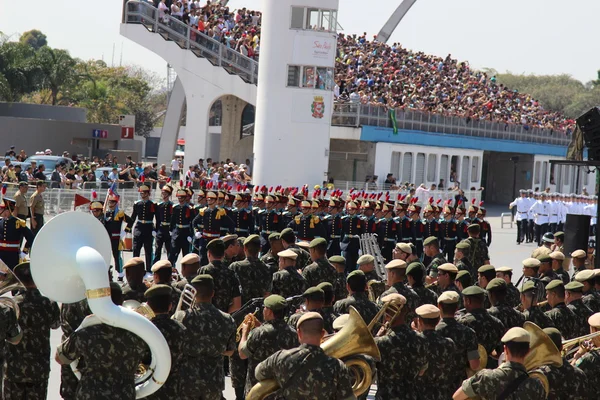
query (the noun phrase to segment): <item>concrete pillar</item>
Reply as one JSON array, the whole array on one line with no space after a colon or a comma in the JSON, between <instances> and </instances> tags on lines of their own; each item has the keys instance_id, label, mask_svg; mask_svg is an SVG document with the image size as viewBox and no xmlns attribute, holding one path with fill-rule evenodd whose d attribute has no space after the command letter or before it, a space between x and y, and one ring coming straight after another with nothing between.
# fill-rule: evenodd
<instances>
[{"instance_id":1,"label":"concrete pillar","mask_svg":"<svg viewBox=\"0 0 600 400\"><path fill-rule=\"evenodd\" d=\"M221 138L220 147L219 160L225 160L233 157L235 145L241 140L242 118L243 109L249 104L235 96L227 95L221 98L223 114L222 115ZM244 162L239 160L235 160L239 162Z\"/></svg>"},{"instance_id":2,"label":"concrete pillar","mask_svg":"<svg viewBox=\"0 0 600 400\"><path fill-rule=\"evenodd\" d=\"M193 90L193 87L186 87L186 100L187 104L186 125L186 134L185 136L186 142L184 163L186 172L190 165L197 164L200 158L207 159L207 151L210 147L208 131L209 115L211 106L215 99L219 97L220 93L202 92Z\"/></svg>"},{"instance_id":3,"label":"concrete pillar","mask_svg":"<svg viewBox=\"0 0 600 400\"><path fill-rule=\"evenodd\" d=\"M170 167L170 163L174 156L176 148L177 141L179 134L180 123L185 102L185 92L183 86L179 77L178 77L175 82L171 93L162 129L157 162L159 165L164 164Z\"/></svg>"}]
</instances>

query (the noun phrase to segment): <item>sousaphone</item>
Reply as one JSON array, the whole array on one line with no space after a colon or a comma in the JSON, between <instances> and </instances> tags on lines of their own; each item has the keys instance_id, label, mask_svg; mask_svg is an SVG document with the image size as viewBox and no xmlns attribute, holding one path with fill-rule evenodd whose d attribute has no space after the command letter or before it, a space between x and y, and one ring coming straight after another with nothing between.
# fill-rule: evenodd
<instances>
[{"instance_id":1,"label":"sousaphone","mask_svg":"<svg viewBox=\"0 0 600 400\"><path fill-rule=\"evenodd\" d=\"M68 212L56 216L43 226L36 236L32 247L30 263L32 275L37 286L44 295L55 301L63 303L73 303L87 298L93 316L87 318L78 329L98 323L103 323L130 331L146 342L152 354L152 362L148 369L152 377L141 383L136 382L136 398L142 398L152 394L162 386L168 377L171 366L171 357L168 345L160 331L146 318L134 311L114 305L111 299L110 292L108 268L111 257L111 245L104 226L90 214L79 212Z\"/></svg>"}]
</instances>

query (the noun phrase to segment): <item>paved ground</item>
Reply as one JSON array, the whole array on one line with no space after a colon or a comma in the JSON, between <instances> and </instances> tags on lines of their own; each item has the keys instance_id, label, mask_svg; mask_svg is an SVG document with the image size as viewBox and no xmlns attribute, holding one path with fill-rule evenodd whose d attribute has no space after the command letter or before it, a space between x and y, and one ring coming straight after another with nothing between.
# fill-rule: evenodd
<instances>
[{"instance_id":1,"label":"paved ground","mask_svg":"<svg viewBox=\"0 0 600 400\"><path fill-rule=\"evenodd\" d=\"M496 266L511 266L514 270L514 283L521 276L522 272L521 261L529 256L536 246L529 244L516 245L516 225L512 228L507 226L502 230L500 226L500 214L504 212L509 212L507 207L490 206L488 209L488 219L491 223L493 236L492 245L490 249L491 263ZM51 364L52 368L50 379L48 395L48 400L57 400L61 399L59 394L60 380L60 368L53 360ZM51 343L53 350L60 342L61 333L60 330L52 331L51 339ZM225 396L226 400L233 400L235 397L227 377ZM131 258L131 253L125 253L125 259Z\"/></svg>"}]
</instances>

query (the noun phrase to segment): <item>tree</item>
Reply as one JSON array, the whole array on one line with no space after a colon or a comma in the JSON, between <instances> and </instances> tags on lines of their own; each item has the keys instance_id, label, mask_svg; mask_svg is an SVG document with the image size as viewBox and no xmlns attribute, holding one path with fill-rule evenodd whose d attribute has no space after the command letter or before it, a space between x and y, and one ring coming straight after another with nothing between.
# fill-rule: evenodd
<instances>
[{"instance_id":1,"label":"tree","mask_svg":"<svg viewBox=\"0 0 600 400\"><path fill-rule=\"evenodd\" d=\"M37 50L47 45L47 38L45 34L38 30L34 29L26 32L22 34L19 40L20 43L25 44L31 47L35 50Z\"/></svg>"},{"instance_id":2,"label":"tree","mask_svg":"<svg viewBox=\"0 0 600 400\"><path fill-rule=\"evenodd\" d=\"M77 61L70 57L69 53L65 50L55 49L45 46L38 50L36 54L36 61L39 71L39 83L41 89L46 89L49 93L50 101L44 102L53 105L57 105L60 93L64 98L65 94L60 92L66 90L76 81L75 68Z\"/></svg>"},{"instance_id":3,"label":"tree","mask_svg":"<svg viewBox=\"0 0 600 400\"><path fill-rule=\"evenodd\" d=\"M36 82L35 78L37 72L35 63L33 61L34 52L33 48L18 42L9 42L5 36L0 39L0 100L11 102L20 101L23 95L36 89Z\"/></svg>"}]
</instances>

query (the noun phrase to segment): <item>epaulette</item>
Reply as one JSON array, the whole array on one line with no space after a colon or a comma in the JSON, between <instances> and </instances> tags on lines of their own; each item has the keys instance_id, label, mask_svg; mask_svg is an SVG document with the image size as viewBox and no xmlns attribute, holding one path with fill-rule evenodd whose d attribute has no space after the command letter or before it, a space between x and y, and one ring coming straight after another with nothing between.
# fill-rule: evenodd
<instances>
[{"instance_id":1,"label":"epaulette","mask_svg":"<svg viewBox=\"0 0 600 400\"><path fill-rule=\"evenodd\" d=\"M333 218L332 215L329 214L325 216L322 219L322 221L327 221Z\"/></svg>"},{"instance_id":2,"label":"epaulette","mask_svg":"<svg viewBox=\"0 0 600 400\"><path fill-rule=\"evenodd\" d=\"M347 219L351 216L349 215L344 215L340 218L343 220Z\"/></svg>"},{"instance_id":3,"label":"epaulette","mask_svg":"<svg viewBox=\"0 0 600 400\"><path fill-rule=\"evenodd\" d=\"M123 218L125 214L124 215L124 211L120 210L119 211L115 217L115 221L116 221Z\"/></svg>"},{"instance_id":4,"label":"epaulette","mask_svg":"<svg viewBox=\"0 0 600 400\"><path fill-rule=\"evenodd\" d=\"M142 202L142 200L137 200L137 202L136 200L134 204L138 204Z\"/></svg>"},{"instance_id":5,"label":"epaulette","mask_svg":"<svg viewBox=\"0 0 600 400\"><path fill-rule=\"evenodd\" d=\"M301 220L301 215L300 217L299 215L295 217L294 220L296 224L300 224Z\"/></svg>"},{"instance_id":6,"label":"epaulette","mask_svg":"<svg viewBox=\"0 0 600 400\"><path fill-rule=\"evenodd\" d=\"M18 218L16 218L16 226L18 229L26 227L26 221L22 219Z\"/></svg>"},{"instance_id":7,"label":"epaulette","mask_svg":"<svg viewBox=\"0 0 600 400\"><path fill-rule=\"evenodd\" d=\"M317 216L313 216L312 218L312 222L314 223L318 223L320 222L320 218Z\"/></svg>"},{"instance_id":8,"label":"epaulette","mask_svg":"<svg viewBox=\"0 0 600 400\"><path fill-rule=\"evenodd\" d=\"M223 208L219 208L216 213L216 219L219 219L224 216L227 215L227 211Z\"/></svg>"},{"instance_id":9,"label":"epaulette","mask_svg":"<svg viewBox=\"0 0 600 400\"><path fill-rule=\"evenodd\" d=\"M199 210L199 215L203 217L206 209L208 207L204 207Z\"/></svg>"}]
</instances>

